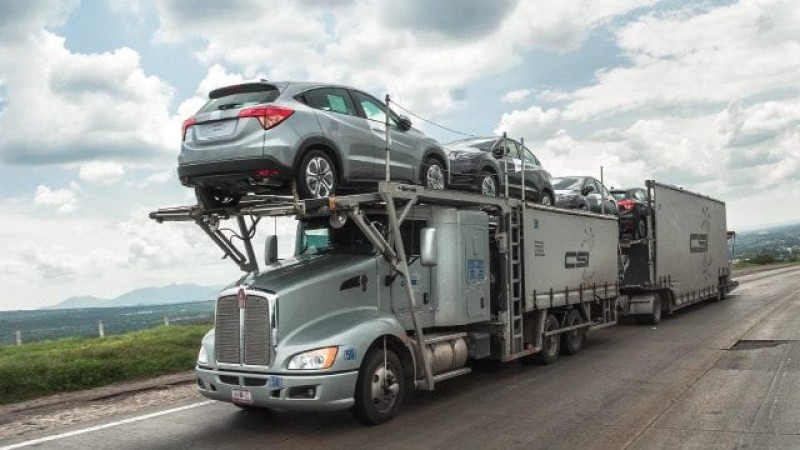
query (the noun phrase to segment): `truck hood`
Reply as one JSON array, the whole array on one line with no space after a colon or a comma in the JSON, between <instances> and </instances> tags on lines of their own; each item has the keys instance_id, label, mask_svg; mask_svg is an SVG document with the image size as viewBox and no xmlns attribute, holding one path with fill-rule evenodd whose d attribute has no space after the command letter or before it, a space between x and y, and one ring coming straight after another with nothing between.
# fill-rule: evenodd
<instances>
[{"instance_id":1,"label":"truck hood","mask_svg":"<svg viewBox=\"0 0 800 450\"><path fill-rule=\"evenodd\" d=\"M367 261L374 261L375 255L318 254L296 256L265 267L260 273L248 279L243 280L244 284L248 285L254 288L279 294L283 291L299 289L304 286L313 285L323 279L337 278L336 274L341 274L344 280L356 267Z\"/></svg>"}]
</instances>

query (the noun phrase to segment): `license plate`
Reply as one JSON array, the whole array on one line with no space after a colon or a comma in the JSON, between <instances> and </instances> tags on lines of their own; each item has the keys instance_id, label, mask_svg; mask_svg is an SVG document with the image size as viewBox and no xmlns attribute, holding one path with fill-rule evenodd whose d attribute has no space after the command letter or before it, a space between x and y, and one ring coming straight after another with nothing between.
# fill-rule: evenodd
<instances>
[{"instance_id":1,"label":"license plate","mask_svg":"<svg viewBox=\"0 0 800 450\"><path fill-rule=\"evenodd\" d=\"M235 388L231 390L232 400L235 403L244 404L248 404L252 403L252 398L250 390L238 389Z\"/></svg>"},{"instance_id":2,"label":"license plate","mask_svg":"<svg viewBox=\"0 0 800 450\"><path fill-rule=\"evenodd\" d=\"M200 124L196 125L196 130L198 138L203 139L210 139L228 136L233 133L236 121L234 120L221 120L223 121L218 121Z\"/></svg>"}]
</instances>

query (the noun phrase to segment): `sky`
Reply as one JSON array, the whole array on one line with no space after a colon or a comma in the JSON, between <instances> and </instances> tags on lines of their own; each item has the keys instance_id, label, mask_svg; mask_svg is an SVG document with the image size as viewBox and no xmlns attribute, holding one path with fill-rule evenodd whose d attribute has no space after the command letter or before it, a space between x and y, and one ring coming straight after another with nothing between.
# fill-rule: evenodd
<instances>
[{"instance_id":1,"label":"sky","mask_svg":"<svg viewBox=\"0 0 800 450\"><path fill-rule=\"evenodd\" d=\"M455 130L478 135L507 134L524 140L553 176L604 173L608 184L618 187L642 186L646 178L677 185L726 201L729 229L740 230L800 221L796 200L800 195L800 10L795 0L688 1L668 0L493 0L338 0L248 0L211 2L183 0L30 0L0 2L0 248L0 310L39 308L78 294L113 297L135 288L186 282L217 286L238 277L238 269L193 224L154 224L146 213L163 206L193 203L193 192L179 184L176 174L181 122L198 110L212 88L249 79L308 80L351 84L381 97L385 94L416 113ZM293 223L284 219L273 225L281 238L280 254L291 253ZM462 137L416 120L414 125L444 143Z\"/></svg>"}]
</instances>

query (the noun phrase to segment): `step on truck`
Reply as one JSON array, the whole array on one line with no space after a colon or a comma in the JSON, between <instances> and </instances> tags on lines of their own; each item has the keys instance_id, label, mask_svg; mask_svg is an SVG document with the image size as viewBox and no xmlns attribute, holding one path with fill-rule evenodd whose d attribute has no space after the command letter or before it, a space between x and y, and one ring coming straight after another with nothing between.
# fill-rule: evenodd
<instances>
[{"instance_id":1,"label":"step on truck","mask_svg":"<svg viewBox=\"0 0 800 450\"><path fill-rule=\"evenodd\" d=\"M197 383L203 396L249 408L322 411L350 408L357 417L369 425L384 422L397 414L406 393L413 389L431 390L447 379L469 373L475 360L554 362L562 354L574 354L582 348L587 331L616 324L619 270L618 226L616 217L529 204L525 200L437 190L388 182L379 184L377 192L308 200L251 197L233 208L214 210L193 206L160 209L149 216L157 221L187 221L196 223L246 275L223 290L216 302L215 328L204 337L196 366ZM267 236L262 268L256 258L252 240L260 218L271 216L296 216L298 223L294 256L278 260L276 236ZM233 220L239 232L231 235L227 220Z\"/></svg>"},{"instance_id":2,"label":"step on truck","mask_svg":"<svg viewBox=\"0 0 800 450\"><path fill-rule=\"evenodd\" d=\"M731 267L727 239L725 203L721 201L671 185L648 180L646 184L647 192L647 237L636 241L621 241L622 266L619 306L622 315L635 317L640 322L654 325L660 322L663 313L670 314L684 307L707 300L722 300L732 290L738 286L738 282L731 279Z\"/></svg>"}]
</instances>

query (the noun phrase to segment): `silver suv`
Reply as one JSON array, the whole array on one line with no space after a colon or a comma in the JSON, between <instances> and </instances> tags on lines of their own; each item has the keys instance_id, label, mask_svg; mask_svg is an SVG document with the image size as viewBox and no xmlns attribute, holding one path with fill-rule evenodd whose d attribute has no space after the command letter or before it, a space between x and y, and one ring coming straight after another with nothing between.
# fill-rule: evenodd
<instances>
[{"instance_id":1,"label":"silver suv","mask_svg":"<svg viewBox=\"0 0 800 450\"><path fill-rule=\"evenodd\" d=\"M236 205L244 193L291 193L295 182L298 194L304 198L319 198L332 195L340 188L373 186L385 177L385 104L362 91L343 86L290 82L270 82L262 81L218 88L209 94L209 100L195 115L184 122L182 147L179 159L178 173L182 184L196 188L199 202L208 207L223 207ZM391 157L391 180L418 183L434 189L442 189L446 186L447 157L439 143L411 126L411 121L390 111Z\"/></svg>"}]
</instances>

